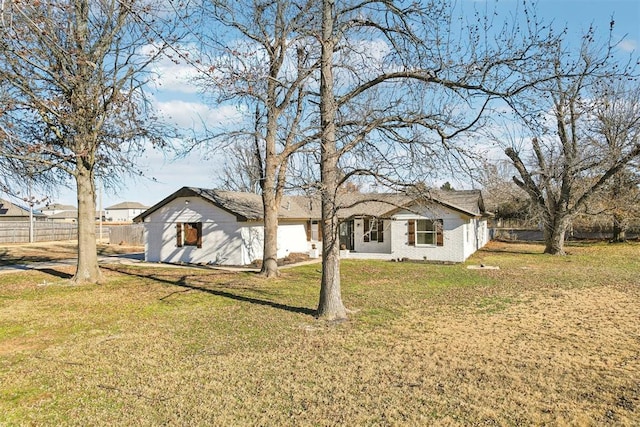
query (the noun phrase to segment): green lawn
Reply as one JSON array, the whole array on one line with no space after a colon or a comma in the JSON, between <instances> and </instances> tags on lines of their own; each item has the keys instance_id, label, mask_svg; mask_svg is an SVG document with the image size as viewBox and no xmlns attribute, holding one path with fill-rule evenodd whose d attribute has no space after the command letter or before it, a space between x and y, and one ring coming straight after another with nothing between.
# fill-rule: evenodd
<instances>
[{"instance_id":1,"label":"green lawn","mask_svg":"<svg viewBox=\"0 0 640 427\"><path fill-rule=\"evenodd\" d=\"M99 286L73 286L68 280L72 266L47 271L0 274L0 425L475 425L640 425L640 244L569 246L567 258L542 255L542 246L493 243L462 265L444 265L346 260L342 263L343 301L352 312L350 321L336 324L317 321L313 315L319 294L320 264L288 268L278 280L268 280L249 273L230 273L201 268L183 269L116 266L103 268L107 283ZM500 270L467 270L469 264L499 265Z\"/></svg>"}]
</instances>

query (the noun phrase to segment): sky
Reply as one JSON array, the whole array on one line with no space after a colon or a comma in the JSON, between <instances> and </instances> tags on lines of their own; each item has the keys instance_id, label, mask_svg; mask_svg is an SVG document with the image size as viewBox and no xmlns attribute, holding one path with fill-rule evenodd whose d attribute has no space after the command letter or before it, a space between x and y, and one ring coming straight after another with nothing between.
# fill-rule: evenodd
<instances>
[{"instance_id":1,"label":"sky","mask_svg":"<svg viewBox=\"0 0 640 427\"><path fill-rule=\"evenodd\" d=\"M184 186L216 188L215 171L220 169L223 165L219 155L196 150L178 159L153 150L148 150L139 158L139 166L146 176L128 179L116 190L101 191L103 208L125 201L139 202L148 206L153 205ZM615 23L614 37L627 36L619 48L624 52L638 52L640 48L640 0L540 0L537 5L538 15L545 20L552 20L559 26L566 24L572 37L578 37L593 23L599 30L599 34L606 34L612 16ZM199 97L197 88L188 83L194 72L185 64L176 64L170 60L158 64L161 80L158 87L152 94L157 109L174 120L180 126L201 128L201 123L218 123L238 121L239 109L226 105L217 107ZM75 189L62 189L58 195L50 195L51 202L76 205ZM498 6L501 12L508 13L520 4L521 0L498 0ZM463 0L460 4L465 8L472 4L477 7L488 0Z\"/></svg>"}]
</instances>

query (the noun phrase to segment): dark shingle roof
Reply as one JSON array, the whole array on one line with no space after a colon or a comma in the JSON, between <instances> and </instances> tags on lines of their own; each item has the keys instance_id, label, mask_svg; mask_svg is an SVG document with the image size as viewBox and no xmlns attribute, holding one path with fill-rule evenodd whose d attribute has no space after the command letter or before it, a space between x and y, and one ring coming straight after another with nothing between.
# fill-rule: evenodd
<instances>
[{"instance_id":1,"label":"dark shingle roof","mask_svg":"<svg viewBox=\"0 0 640 427\"><path fill-rule=\"evenodd\" d=\"M346 218L358 216L372 216L381 217L390 216L399 209L410 208L420 203L437 203L469 216L480 216L485 214L480 190L470 190L466 191L434 191L415 199L407 195L394 193L348 193L340 194L338 198L339 209L338 214L340 218ZM152 213L176 198L198 196L212 203L222 209L234 215L240 220L261 220L263 216L263 210L262 197L258 194L189 187L183 187L136 217L133 221L140 221ZM290 196L284 195L279 210L279 219L317 219L321 218L320 198L316 196Z\"/></svg>"},{"instance_id":2,"label":"dark shingle roof","mask_svg":"<svg viewBox=\"0 0 640 427\"><path fill-rule=\"evenodd\" d=\"M480 190L445 191L435 190L430 190L413 197L407 194L395 193L370 193L366 194L356 193L342 194L339 199L341 204L340 217L347 217L365 215L380 217L388 217L402 209L410 210L425 205L436 203L469 216L481 216L485 213Z\"/></svg>"}]
</instances>

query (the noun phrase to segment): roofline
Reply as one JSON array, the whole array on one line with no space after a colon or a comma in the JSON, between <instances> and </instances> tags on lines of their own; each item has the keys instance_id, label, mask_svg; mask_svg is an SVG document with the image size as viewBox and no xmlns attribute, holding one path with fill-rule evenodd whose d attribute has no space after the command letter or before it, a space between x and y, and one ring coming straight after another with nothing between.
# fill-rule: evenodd
<instances>
[{"instance_id":1,"label":"roofline","mask_svg":"<svg viewBox=\"0 0 640 427\"><path fill-rule=\"evenodd\" d=\"M434 202L452 210L456 211L470 217L474 217L475 218L484 216L483 212L477 213L473 212L450 203L445 202L437 198L433 197L428 198L424 197L422 198L416 198L412 200L408 203L402 206L399 206L383 214L390 217L402 209L406 209L410 206L421 200L424 201Z\"/></svg>"},{"instance_id":2,"label":"roofline","mask_svg":"<svg viewBox=\"0 0 640 427\"><path fill-rule=\"evenodd\" d=\"M164 199L147 209L143 212L132 219L133 222L143 222L146 217L147 217L175 199L182 197L199 197L219 208L235 216L238 221L246 221L249 219L220 205L210 198L202 194L202 189L184 186Z\"/></svg>"},{"instance_id":3,"label":"roofline","mask_svg":"<svg viewBox=\"0 0 640 427\"><path fill-rule=\"evenodd\" d=\"M133 222L143 222L145 218L177 198L184 197L199 197L236 217L237 221L263 221L265 217L250 218L233 211L221 205L214 200L203 193L206 189L185 186L173 193L154 205L150 207L140 214L133 218ZM381 202L388 203L395 207L379 216L381 218L385 217L390 218L400 210L408 208L421 200L436 203L469 217L476 218L491 216L491 213L483 211L483 206L482 193L478 189L478 193L480 213L476 213L455 205L441 200L435 197L427 197L415 198L402 205L395 205L386 201L378 200ZM319 217L311 217L291 218L279 218L279 221L286 220L290 221L301 220L311 220L322 219ZM354 214L340 218L343 220L363 216L367 214ZM373 200L366 200L361 203L369 202ZM217 190L209 190L214 192Z\"/></svg>"}]
</instances>

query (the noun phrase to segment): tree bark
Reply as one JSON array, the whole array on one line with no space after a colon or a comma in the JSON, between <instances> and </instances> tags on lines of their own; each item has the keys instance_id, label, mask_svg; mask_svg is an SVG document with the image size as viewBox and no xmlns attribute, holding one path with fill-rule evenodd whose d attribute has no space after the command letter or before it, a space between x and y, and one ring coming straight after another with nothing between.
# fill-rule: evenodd
<instances>
[{"instance_id":1,"label":"tree bark","mask_svg":"<svg viewBox=\"0 0 640 427\"><path fill-rule=\"evenodd\" d=\"M564 243L567 226L567 222L564 220L555 218L546 223L544 227L544 232L545 248L544 253L554 255L566 255L564 248Z\"/></svg>"},{"instance_id":2,"label":"tree bark","mask_svg":"<svg viewBox=\"0 0 640 427\"><path fill-rule=\"evenodd\" d=\"M320 88L321 135L321 172L322 214L323 258L320 298L317 313L319 318L327 320L347 320L347 314L341 298L338 222L336 203L339 176L338 171L338 159L339 155L336 145L336 126L335 122L336 108L336 103L334 95L333 56L335 45L333 34L333 25L334 0L323 0L322 9L322 18Z\"/></svg>"},{"instance_id":3,"label":"tree bark","mask_svg":"<svg viewBox=\"0 0 640 427\"><path fill-rule=\"evenodd\" d=\"M277 261L278 214L282 195L282 188L277 180L277 170L278 162L276 146L276 142L278 127L277 117L279 113L276 103L276 84L274 79L270 79L267 83L267 119L265 141L265 155L263 172L264 174L261 178L261 185L263 202L264 234L263 261L260 273L267 277L275 277L279 276Z\"/></svg>"},{"instance_id":4,"label":"tree bark","mask_svg":"<svg viewBox=\"0 0 640 427\"><path fill-rule=\"evenodd\" d=\"M82 159L78 159L77 164L77 172L76 176L78 209L78 229L77 233L78 241L78 252L77 269L73 281L77 283L99 283L102 278L98 264L97 253L95 229L95 215L96 211L95 200L95 189L93 168Z\"/></svg>"},{"instance_id":5,"label":"tree bark","mask_svg":"<svg viewBox=\"0 0 640 427\"><path fill-rule=\"evenodd\" d=\"M613 227L611 243L620 243L626 241L626 235L624 227L622 225L623 221L617 214L613 214Z\"/></svg>"},{"instance_id":6,"label":"tree bark","mask_svg":"<svg viewBox=\"0 0 640 427\"><path fill-rule=\"evenodd\" d=\"M263 257L263 261L261 269L261 274L267 277L275 277L279 276L279 271L277 263L277 241L278 219L278 213L279 203L272 189L264 189L262 194L264 211L264 234Z\"/></svg>"}]
</instances>

